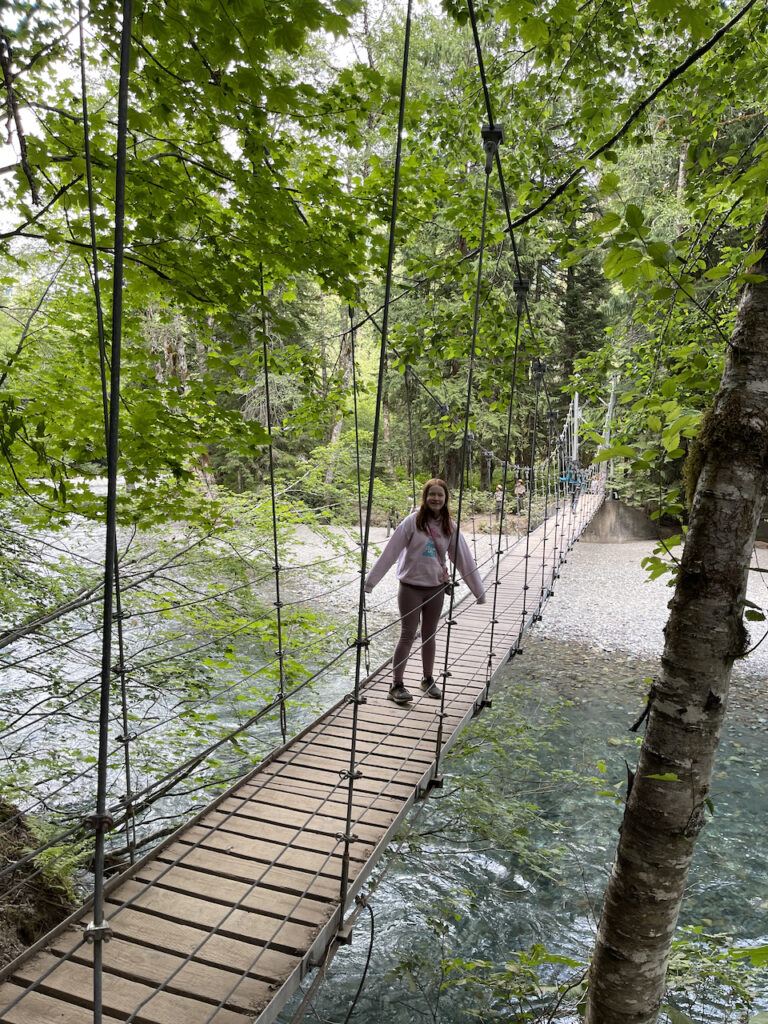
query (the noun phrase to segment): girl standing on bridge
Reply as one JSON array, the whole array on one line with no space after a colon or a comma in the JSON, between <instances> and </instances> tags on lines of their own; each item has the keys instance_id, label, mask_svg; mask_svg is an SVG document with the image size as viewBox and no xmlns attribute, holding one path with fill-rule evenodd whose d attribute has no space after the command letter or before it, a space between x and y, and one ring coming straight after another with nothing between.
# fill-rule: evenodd
<instances>
[{"instance_id":1,"label":"girl standing on bridge","mask_svg":"<svg viewBox=\"0 0 768 1024\"><path fill-rule=\"evenodd\" d=\"M440 700L442 692L432 676L435 653L435 637L447 585L450 579L446 565L446 554L453 562L456 551L457 524L451 520L448 507L449 494L446 482L433 477L424 485L420 507L398 526L382 553L366 576L365 591L369 593L397 561L398 603L401 619L401 632L393 657L393 681L388 695L396 704L408 704L414 699L403 683L404 670L420 624L422 641L421 651L423 671L421 686L428 696ZM485 592L479 572L463 536L458 532L457 569L480 604L486 602Z\"/></svg>"}]
</instances>

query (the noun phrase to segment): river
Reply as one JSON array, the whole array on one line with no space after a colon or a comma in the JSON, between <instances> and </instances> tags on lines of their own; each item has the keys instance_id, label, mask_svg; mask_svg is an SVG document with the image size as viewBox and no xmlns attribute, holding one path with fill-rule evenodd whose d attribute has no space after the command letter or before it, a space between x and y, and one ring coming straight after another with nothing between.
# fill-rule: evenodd
<instances>
[{"instance_id":1,"label":"river","mask_svg":"<svg viewBox=\"0 0 768 1024\"><path fill-rule=\"evenodd\" d=\"M493 709L475 720L457 754L447 759L445 789L419 806L377 876L370 901L375 930L368 973L352 1019L380 1024L517 1020L537 1018L548 997L537 984L578 977L590 954L602 893L614 851L629 763L634 766L639 738L628 729L641 710L661 649L670 591L663 580L647 581L639 562L653 547L645 543L576 545L539 623L526 640L523 651L498 676ZM768 944L768 879L764 825L768 808L768 780L763 766L767 731L768 652L763 645L734 670L731 704L712 791L714 815L700 837L680 921L686 940L674 956L681 980L670 997L672 1022L747 1021L736 991L711 980L722 967L719 949L728 942L738 947ZM338 953L307 1017L343 1024L370 954L368 914L362 913L351 945ZM530 993L505 1004L487 978L508 963L507 973ZM536 967L512 954L539 947L570 961ZM756 980L757 991L751 1022L768 1022L768 977ZM487 963L467 972L447 971L452 957ZM762 574L755 574L749 597L759 604L767 603ZM575 1023L579 1016L564 1003L557 1020ZM279 1020L288 1022L297 1003L294 999ZM761 638L763 623L753 624L753 644ZM691 948L696 947L699 970L691 969ZM495 843L494 831L509 841ZM489 812L495 794L501 802Z\"/></svg>"}]
</instances>

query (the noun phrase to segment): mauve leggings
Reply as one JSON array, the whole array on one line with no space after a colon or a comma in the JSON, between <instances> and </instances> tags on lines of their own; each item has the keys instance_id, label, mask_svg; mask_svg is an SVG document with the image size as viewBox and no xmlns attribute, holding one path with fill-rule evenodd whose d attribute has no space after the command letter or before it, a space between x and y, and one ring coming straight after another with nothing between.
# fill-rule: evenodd
<instances>
[{"instance_id":1,"label":"mauve leggings","mask_svg":"<svg viewBox=\"0 0 768 1024\"><path fill-rule=\"evenodd\" d=\"M421 652L424 677L432 676L435 656L435 635L442 609L446 586L430 587L416 587L400 582L398 589L398 606L401 618L401 633L393 655L393 671L395 683L402 683L405 667L421 621Z\"/></svg>"}]
</instances>

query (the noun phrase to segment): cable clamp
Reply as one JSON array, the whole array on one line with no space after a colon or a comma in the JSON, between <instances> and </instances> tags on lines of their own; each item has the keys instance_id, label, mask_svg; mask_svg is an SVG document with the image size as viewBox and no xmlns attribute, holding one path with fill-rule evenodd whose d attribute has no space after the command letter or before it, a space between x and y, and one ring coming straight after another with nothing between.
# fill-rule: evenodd
<instances>
[{"instance_id":1,"label":"cable clamp","mask_svg":"<svg viewBox=\"0 0 768 1024\"><path fill-rule=\"evenodd\" d=\"M537 388L541 386L547 368L545 363L541 359L534 357L531 362L531 370L533 378Z\"/></svg>"},{"instance_id":2,"label":"cable clamp","mask_svg":"<svg viewBox=\"0 0 768 1024\"><path fill-rule=\"evenodd\" d=\"M114 818L108 813L101 815L94 813L86 816L83 822L84 826L89 830L95 833L103 833L111 830L114 826Z\"/></svg>"},{"instance_id":3,"label":"cable clamp","mask_svg":"<svg viewBox=\"0 0 768 1024\"><path fill-rule=\"evenodd\" d=\"M513 279L513 290L516 297L518 312L522 311L524 305L528 294L530 290L530 279L523 277Z\"/></svg>"},{"instance_id":4,"label":"cable clamp","mask_svg":"<svg viewBox=\"0 0 768 1024\"><path fill-rule=\"evenodd\" d=\"M367 697L358 694L352 693L348 694L347 701L359 705L367 704Z\"/></svg>"},{"instance_id":5,"label":"cable clamp","mask_svg":"<svg viewBox=\"0 0 768 1024\"><path fill-rule=\"evenodd\" d=\"M353 833L348 834L343 832L338 832L335 837L338 841L342 841L346 844L354 842L359 841L359 837Z\"/></svg>"},{"instance_id":6,"label":"cable clamp","mask_svg":"<svg viewBox=\"0 0 768 1024\"><path fill-rule=\"evenodd\" d=\"M109 925L105 922L97 926L95 921L91 921L84 927L84 938L87 943L92 944L98 941L108 942L113 936L113 931Z\"/></svg>"},{"instance_id":7,"label":"cable clamp","mask_svg":"<svg viewBox=\"0 0 768 1024\"><path fill-rule=\"evenodd\" d=\"M486 175L490 174L493 165L493 161L496 156L499 145L504 142L504 130L502 125L496 125L492 127L488 125L483 125L481 129L481 133L486 160L485 165L485 171Z\"/></svg>"},{"instance_id":8,"label":"cable clamp","mask_svg":"<svg viewBox=\"0 0 768 1024\"><path fill-rule=\"evenodd\" d=\"M370 646L370 639L366 637L362 639L354 637L348 637L347 642L348 648L358 647L366 649Z\"/></svg>"},{"instance_id":9,"label":"cable clamp","mask_svg":"<svg viewBox=\"0 0 768 1024\"><path fill-rule=\"evenodd\" d=\"M338 772L341 781L350 779L355 780L363 777L363 772L359 769L353 772L348 769L343 769Z\"/></svg>"},{"instance_id":10,"label":"cable clamp","mask_svg":"<svg viewBox=\"0 0 768 1024\"><path fill-rule=\"evenodd\" d=\"M120 733L115 737L115 741L123 744L135 741L139 735L135 732L130 732L126 734Z\"/></svg>"}]
</instances>

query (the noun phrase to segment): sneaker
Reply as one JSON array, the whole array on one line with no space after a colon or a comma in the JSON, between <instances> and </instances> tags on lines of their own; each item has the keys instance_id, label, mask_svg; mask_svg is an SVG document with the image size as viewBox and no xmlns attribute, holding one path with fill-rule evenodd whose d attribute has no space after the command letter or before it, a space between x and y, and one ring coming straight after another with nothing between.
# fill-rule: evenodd
<instances>
[{"instance_id":1,"label":"sneaker","mask_svg":"<svg viewBox=\"0 0 768 1024\"><path fill-rule=\"evenodd\" d=\"M413 695L406 689L402 682L393 684L388 693L388 698L398 704L407 704L413 701Z\"/></svg>"},{"instance_id":2,"label":"sneaker","mask_svg":"<svg viewBox=\"0 0 768 1024\"><path fill-rule=\"evenodd\" d=\"M422 679L421 688L425 691L426 695L432 698L439 699L442 697L442 691L433 678L430 676Z\"/></svg>"}]
</instances>

